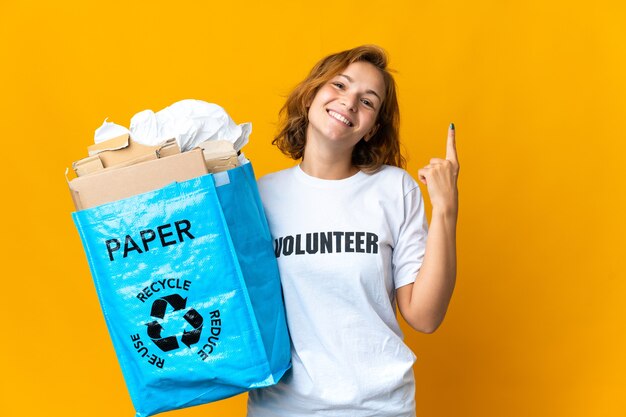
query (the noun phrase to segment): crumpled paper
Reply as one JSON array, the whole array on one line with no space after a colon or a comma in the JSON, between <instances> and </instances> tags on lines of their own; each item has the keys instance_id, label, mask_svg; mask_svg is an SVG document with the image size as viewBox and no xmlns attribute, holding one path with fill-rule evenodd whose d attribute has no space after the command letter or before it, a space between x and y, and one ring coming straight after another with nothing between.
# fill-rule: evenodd
<instances>
[{"instance_id":1,"label":"crumpled paper","mask_svg":"<svg viewBox=\"0 0 626 417\"><path fill-rule=\"evenodd\" d=\"M200 143L209 140L226 140L232 143L236 151L240 151L247 143L252 129L251 123L244 123L237 125L220 105L199 100L187 99L175 103L155 113L151 110L145 110L136 114L132 117L129 129L106 120L95 132L95 144L129 132L134 141L147 145L155 145L167 139L175 138L183 152L193 149Z\"/></svg>"}]
</instances>

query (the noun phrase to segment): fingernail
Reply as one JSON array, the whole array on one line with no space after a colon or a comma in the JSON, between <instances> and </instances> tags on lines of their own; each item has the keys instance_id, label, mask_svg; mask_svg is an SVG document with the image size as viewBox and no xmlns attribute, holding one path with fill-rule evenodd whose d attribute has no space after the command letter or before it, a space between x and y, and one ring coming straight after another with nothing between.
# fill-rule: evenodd
<instances>
[{"instance_id":1,"label":"fingernail","mask_svg":"<svg viewBox=\"0 0 626 417\"><path fill-rule=\"evenodd\" d=\"M454 123L450 123L450 127L448 127L452 130L456 130L455 129Z\"/></svg>"}]
</instances>

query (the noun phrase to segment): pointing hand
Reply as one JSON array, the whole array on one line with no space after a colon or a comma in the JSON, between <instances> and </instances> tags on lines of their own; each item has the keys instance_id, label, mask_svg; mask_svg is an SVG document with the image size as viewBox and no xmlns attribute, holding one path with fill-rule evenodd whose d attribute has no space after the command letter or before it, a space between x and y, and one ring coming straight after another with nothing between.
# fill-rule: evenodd
<instances>
[{"instance_id":1,"label":"pointing hand","mask_svg":"<svg viewBox=\"0 0 626 417\"><path fill-rule=\"evenodd\" d=\"M446 159L432 158L429 164L418 171L419 180L427 186L430 199L434 210L441 210L456 214L458 210L458 194L457 181L460 168L456 148L454 124L451 124L448 130Z\"/></svg>"}]
</instances>

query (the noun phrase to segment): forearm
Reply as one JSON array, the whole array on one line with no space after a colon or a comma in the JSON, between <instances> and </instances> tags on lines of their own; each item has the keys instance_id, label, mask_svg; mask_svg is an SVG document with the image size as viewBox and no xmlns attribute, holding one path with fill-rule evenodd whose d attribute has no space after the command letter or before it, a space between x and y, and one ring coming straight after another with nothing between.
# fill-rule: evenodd
<instances>
[{"instance_id":1,"label":"forearm","mask_svg":"<svg viewBox=\"0 0 626 417\"><path fill-rule=\"evenodd\" d=\"M440 325L444 318L454 289L456 278L456 233L457 209L441 210L434 207L432 214L428 235L423 263L411 290L410 299L408 305L408 310L402 313L409 324L416 329L430 333Z\"/></svg>"}]
</instances>

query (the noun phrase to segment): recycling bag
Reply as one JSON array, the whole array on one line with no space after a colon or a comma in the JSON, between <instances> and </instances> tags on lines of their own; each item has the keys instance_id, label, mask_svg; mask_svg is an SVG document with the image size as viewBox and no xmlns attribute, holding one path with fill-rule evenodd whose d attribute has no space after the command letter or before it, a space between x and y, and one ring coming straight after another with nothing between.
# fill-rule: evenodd
<instances>
[{"instance_id":1,"label":"recycling bag","mask_svg":"<svg viewBox=\"0 0 626 417\"><path fill-rule=\"evenodd\" d=\"M185 182L175 183L158 190L73 213L73 219L81 237L106 323L134 406L138 417L209 402L228 397L251 389L275 384L290 366L290 348L277 266L267 223L260 200L252 167L249 163L225 172L205 175Z\"/></svg>"}]
</instances>

